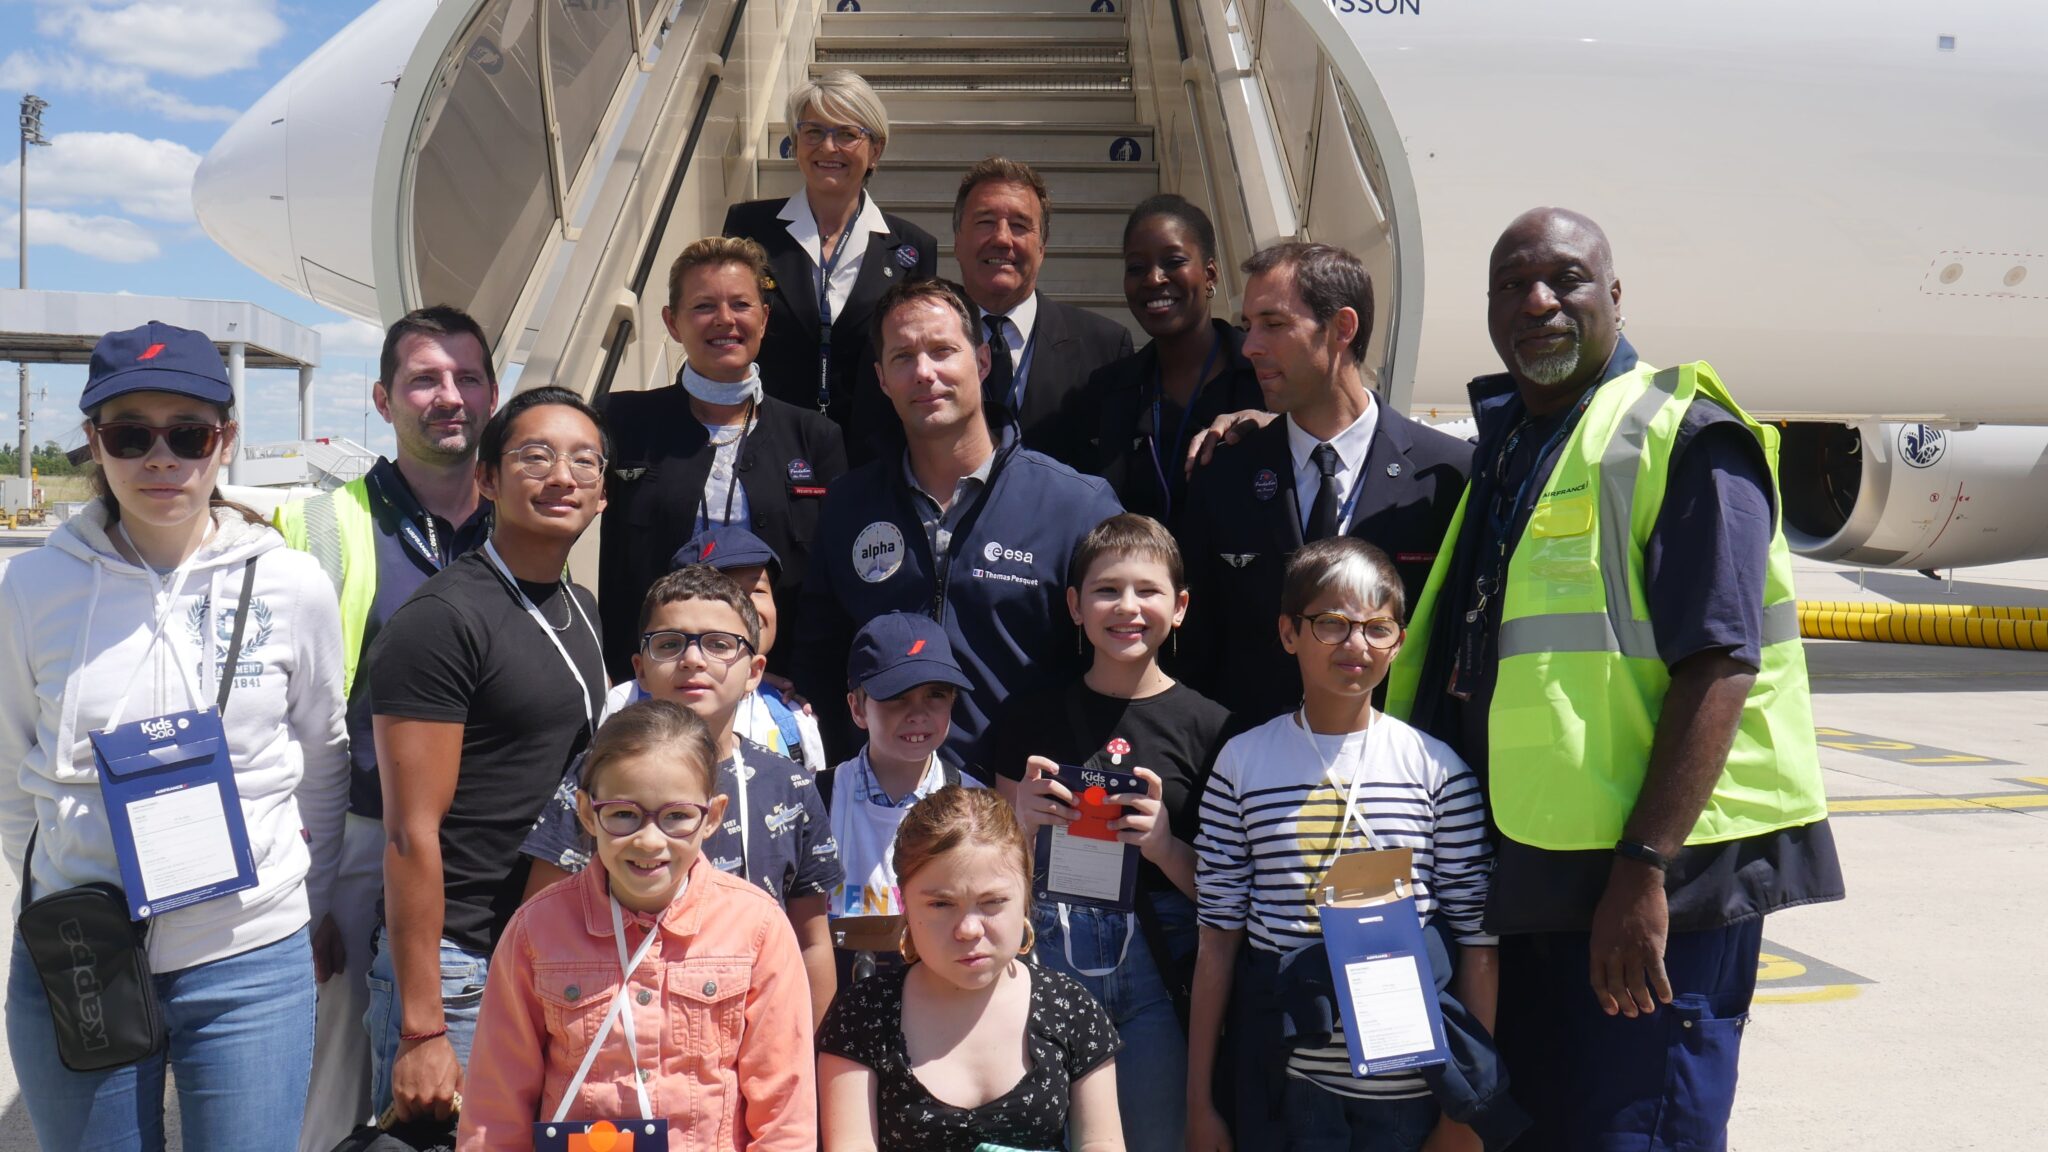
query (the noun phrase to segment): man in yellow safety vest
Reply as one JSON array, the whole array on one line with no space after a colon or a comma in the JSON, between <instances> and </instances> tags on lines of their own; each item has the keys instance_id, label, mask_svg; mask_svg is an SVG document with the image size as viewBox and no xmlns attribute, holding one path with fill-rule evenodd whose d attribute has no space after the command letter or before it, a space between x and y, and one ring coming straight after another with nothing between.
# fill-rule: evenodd
<instances>
[{"instance_id":1,"label":"man in yellow safety vest","mask_svg":"<svg viewBox=\"0 0 2048 1152\"><path fill-rule=\"evenodd\" d=\"M1485 926L1501 937L1500 1035L1515 1095L1537 1120L1517 1149L1722 1148L1767 912L1844 895L1822 792L1807 679L1776 495L1777 433L1743 413L1704 362L1659 371L1641 362L1622 333L1621 288L1606 235L1589 218L1545 207L1518 216L1497 241L1489 262L1488 330L1507 371L1470 386L1479 433L1470 486L1416 608L1403 654L1389 679L1388 709L1452 744L1483 779L1499 851Z\"/></svg>"}]
</instances>

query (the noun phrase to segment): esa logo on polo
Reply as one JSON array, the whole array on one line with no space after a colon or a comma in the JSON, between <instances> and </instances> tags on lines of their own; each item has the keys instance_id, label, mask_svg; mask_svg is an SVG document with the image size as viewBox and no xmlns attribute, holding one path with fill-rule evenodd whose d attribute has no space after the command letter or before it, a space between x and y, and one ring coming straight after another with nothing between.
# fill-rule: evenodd
<instances>
[{"instance_id":1,"label":"esa logo on polo","mask_svg":"<svg viewBox=\"0 0 2048 1152\"><path fill-rule=\"evenodd\" d=\"M1008 548L997 541L990 540L983 549L983 557L989 564L1004 561L1011 561L1029 565L1033 563L1034 559L1032 552Z\"/></svg>"}]
</instances>

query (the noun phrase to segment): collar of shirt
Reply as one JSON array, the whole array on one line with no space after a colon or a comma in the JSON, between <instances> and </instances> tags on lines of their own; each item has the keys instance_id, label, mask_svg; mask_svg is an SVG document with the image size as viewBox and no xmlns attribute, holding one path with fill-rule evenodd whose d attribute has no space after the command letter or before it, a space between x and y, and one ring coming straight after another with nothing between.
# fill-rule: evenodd
<instances>
[{"instance_id":1,"label":"collar of shirt","mask_svg":"<svg viewBox=\"0 0 2048 1152\"><path fill-rule=\"evenodd\" d=\"M972 472L957 482L950 501L943 503L922 486L911 464L909 452L906 448L902 463L903 474L912 492L922 497L947 514L964 505L973 492L987 484L992 474L996 453L992 453Z\"/></svg>"},{"instance_id":2,"label":"collar of shirt","mask_svg":"<svg viewBox=\"0 0 2048 1152\"><path fill-rule=\"evenodd\" d=\"M1519 418L1521 407L1518 388L1509 373L1495 373L1473 379L1467 387L1481 443L1487 442L1496 431L1502 434ZM1637 369L1639 362L1638 354L1626 337L1621 336L1598 382L1603 383Z\"/></svg>"},{"instance_id":3,"label":"collar of shirt","mask_svg":"<svg viewBox=\"0 0 2048 1152\"><path fill-rule=\"evenodd\" d=\"M786 225L786 230L805 252L815 267L823 267L821 232L808 201L807 190L800 190L789 197L778 216ZM881 210L873 197L864 195L862 205L854 220L846 241L852 255L839 261L837 271L859 266L859 256L867 249L866 239L871 234L887 234L889 230ZM835 287L839 278L835 270Z\"/></svg>"},{"instance_id":4,"label":"collar of shirt","mask_svg":"<svg viewBox=\"0 0 2048 1152\"><path fill-rule=\"evenodd\" d=\"M704 906L702 894L711 882L707 879L709 862L701 852L687 871L683 891L658 915L661 926L673 936L687 938L699 933ZM613 935L609 906L608 871L594 855L591 861L578 875L578 889L583 907L585 925L591 936L607 938ZM637 914L622 908L623 918L632 919Z\"/></svg>"},{"instance_id":5,"label":"collar of shirt","mask_svg":"<svg viewBox=\"0 0 2048 1152\"><path fill-rule=\"evenodd\" d=\"M1337 477L1339 506L1348 506L1377 427L1379 401L1368 392L1366 409L1353 423L1329 441L1339 457ZM1312 506L1320 485L1320 474L1310 454L1322 442L1299 427L1289 415L1285 420L1290 454L1294 465L1296 495L1304 517ZM1348 523L1339 521L1338 532L1347 531Z\"/></svg>"},{"instance_id":6,"label":"collar of shirt","mask_svg":"<svg viewBox=\"0 0 2048 1152\"><path fill-rule=\"evenodd\" d=\"M902 798L891 798L880 785L872 766L867 750L864 746L854 762L859 769L854 775L857 781L856 792L857 798L875 806L906 810L944 785L945 776L943 767L936 753L929 754L925 772L913 789Z\"/></svg>"},{"instance_id":7,"label":"collar of shirt","mask_svg":"<svg viewBox=\"0 0 2048 1152\"><path fill-rule=\"evenodd\" d=\"M1005 336L1009 343L1009 348L1014 369L1021 361L1022 354L1034 334L1038 302L1035 289L1017 306L1001 317L1006 323ZM985 317L994 314L984 313Z\"/></svg>"},{"instance_id":8,"label":"collar of shirt","mask_svg":"<svg viewBox=\"0 0 2048 1152\"><path fill-rule=\"evenodd\" d=\"M375 481L368 486L371 497L389 512L422 525L431 517L437 525L448 526L449 532L445 558L450 561L481 544L489 536L493 504L480 496L475 510L462 525L451 525L426 510L394 461L380 457L367 474Z\"/></svg>"}]
</instances>

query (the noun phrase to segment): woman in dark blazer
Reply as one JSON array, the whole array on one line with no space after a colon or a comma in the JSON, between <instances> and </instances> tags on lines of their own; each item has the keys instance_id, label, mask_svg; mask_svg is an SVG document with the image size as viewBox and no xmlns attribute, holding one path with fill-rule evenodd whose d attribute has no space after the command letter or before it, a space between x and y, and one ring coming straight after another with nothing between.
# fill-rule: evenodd
<instances>
[{"instance_id":1,"label":"woman in dark blazer","mask_svg":"<svg viewBox=\"0 0 2048 1152\"><path fill-rule=\"evenodd\" d=\"M1220 414L1266 407L1250 363L1242 356L1243 332L1210 314L1218 277L1213 224L1200 208L1171 193L1142 201L1129 216L1124 233L1124 291L1130 311L1152 339L1143 349L1094 371L1086 388L1095 399L1100 421L1092 470L1109 480L1126 510L1173 524L1187 489L1182 465L1189 442Z\"/></svg>"},{"instance_id":2,"label":"woman in dark blazer","mask_svg":"<svg viewBox=\"0 0 2048 1152\"><path fill-rule=\"evenodd\" d=\"M604 414L613 452L600 544L599 600L607 667L614 681L632 676L631 659L639 644L639 611L648 588L672 567L672 557L683 544L708 525L743 524L774 549L781 563L773 588L781 637L797 635L801 587L827 486L847 469L840 429L823 416L765 395L757 358L770 311L765 299L770 274L766 256L753 241L714 236L686 246L671 268L665 323L687 358L676 384L648 391L611 393ZM769 653L770 669L779 674L789 655L786 644Z\"/></svg>"},{"instance_id":3,"label":"woman in dark blazer","mask_svg":"<svg viewBox=\"0 0 2048 1152\"><path fill-rule=\"evenodd\" d=\"M867 426L893 414L880 395L866 329L875 303L894 282L937 275L937 243L927 231L883 211L864 190L887 146L888 114L874 90L857 74L842 69L793 89L788 104L789 137L804 189L784 200L762 200L733 205L724 220L724 235L753 239L766 250L773 273L770 320L759 364L768 396L825 414L840 426L857 461L871 457L883 428Z\"/></svg>"}]
</instances>

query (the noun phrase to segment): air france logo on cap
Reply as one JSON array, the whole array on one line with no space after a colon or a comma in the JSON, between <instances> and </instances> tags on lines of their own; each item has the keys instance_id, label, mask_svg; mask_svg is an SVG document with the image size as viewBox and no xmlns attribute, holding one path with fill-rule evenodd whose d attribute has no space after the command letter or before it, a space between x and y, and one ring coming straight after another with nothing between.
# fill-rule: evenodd
<instances>
[{"instance_id":1,"label":"air france logo on cap","mask_svg":"<svg viewBox=\"0 0 2048 1152\"><path fill-rule=\"evenodd\" d=\"M708 540L704 545L700 553L699 559L699 563L707 563L718 545L716 540Z\"/></svg>"},{"instance_id":2,"label":"air france logo on cap","mask_svg":"<svg viewBox=\"0 0 2048 1152\"><path fill-rule=\"evenodd\" d=\"M887 580L901 568L905 554L904 537L902 531L892 522L883 520L871 523L859 533L852 547L851 560L855 571L864 582L877 583Z\"/></svg>"},{"instance_id":3,"label":"air france logo on cap","mask_svg":"<svg viewBox=\"0 0 2048 1152\"><path fill-rule=\"evenodd\" d=\"M787 467L788 479L792 482L804 482L814 479L813 469L806 459L798 458L790 461Z\"/></svg>"},{"instance_id":4,"label":"air france logo on cap","mask_svg":"<svg viewBox=\"0 0 2048 1152\"><path fill-rule=\"evenodd\" d=\"M906 656L915 656L919 655L926 645L926 641L920 638L914 642L910 648L906 651Z\"/></svg>"},{"instance_id":5,"label":"air france logo on cap","mask_svg":"<svg viewBox=\"0 0 2048 1152\"><path fill-rule=\"evenodd\" d=\"M137 362L152 360L163 351L166 346L162 343L151 343L137 358Z\"/></svg>"},{"instance_id":6,"label":"air france logo on cap","mask_svg":"<svg viewBox=\"0 0 2048 1152\"><path fill-rule=\"evenodd\" d=\"M1253 478L1253 491L1256 499L1262 502L1272 500L1278 491L1278 476L1272 469L1260 469Z\"/></svg>"}]
</instances>

